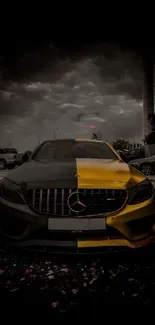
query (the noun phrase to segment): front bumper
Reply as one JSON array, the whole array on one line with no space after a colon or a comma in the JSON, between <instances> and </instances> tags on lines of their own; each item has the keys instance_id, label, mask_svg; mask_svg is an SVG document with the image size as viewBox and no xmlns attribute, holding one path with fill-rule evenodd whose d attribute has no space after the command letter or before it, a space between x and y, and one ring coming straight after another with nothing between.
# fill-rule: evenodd
<instances>
[{"instance_id":1,"label":"front bumper","mask_svg":"<svg viewBox=\"0 0 155 325\"><path fill-rule=\"evenodd\" d=\"M19 205L6 200L0 197L0 210L1 214L0 223L0 233L6 237L11 244L19 246L23 248L30 249L44 250L48 247L51 247L53 251L71 251L75 252L84 251L97 251L117 248L118 250L121 248L140 248L155 241L155 203L154 198L139 204L132 206L126 205L125 208L117 212L111 214L105 218L100 217L100 218L58 218L51 217L53 228L53 230L48 230L48 216L39 215L32 211L27 204L23 205ZM106 222L106 230L104 226Z\"/></svg>"}]
</instances>

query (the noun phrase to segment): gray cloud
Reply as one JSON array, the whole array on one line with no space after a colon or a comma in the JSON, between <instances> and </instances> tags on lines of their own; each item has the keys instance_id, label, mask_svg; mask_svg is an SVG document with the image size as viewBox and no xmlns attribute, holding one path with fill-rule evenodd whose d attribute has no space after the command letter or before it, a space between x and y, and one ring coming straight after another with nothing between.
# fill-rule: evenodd
<instances>
[{"instance_id":1,"label":"gray cloud","mask_svg":"<svg viewBox=\"0 0 155 325\"><path fill-rule=\"evenodd\" d=\"M110 58L101 56L97 56L94 62L99 68L99 73L102 77L105 83L107 83L107 87L110 93L110 87L112 94L125 94L134 98L141 100L142 96L142 80L143 76L142 65L142 59L139 55L132 51L130 52L122 52L118 49L116 49L115 54ZM115 83L115 89L113 88Z\"/></svg>"},{"instance_id":2,"label":"gray cloud","mask_svg":"<svg viewBox=\"0 0 155 325\"><path fill-rule=\"evenodd\" d=\"M117 136L123 136L135 138L142 136L141 115L142 108L140 105L142 90L142 81L141 62L137 63L137 57L132 53L123 55L119 52L111 58L96 56L83 58L76 61L69 59L56 62L54 67L49 63L48 69L38 69L36 74L26 75L26 79L22 78L20 82L10 80L9 83L1 84L0 101L1 105L0 134L1 143L6 145L12 140L12 145L17 146L20 150L34 147L38 141L42 141L48 138L52 138L55 130L58 126L57 137L82 136L90 137L92 132L89 127L92 123L98 131L102 132L107 139L112 139Z\"/></svg>"}]
</instances>

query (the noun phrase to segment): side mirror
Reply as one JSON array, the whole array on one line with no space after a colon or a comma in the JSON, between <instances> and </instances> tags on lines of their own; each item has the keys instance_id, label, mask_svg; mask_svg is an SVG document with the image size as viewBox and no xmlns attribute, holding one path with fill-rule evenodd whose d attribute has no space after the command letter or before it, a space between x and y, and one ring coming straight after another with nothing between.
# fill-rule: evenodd
<instances>
[{"instance_id":1,"label":"side mirror","mask_svg":"<svg viewBox=\"0 0 155 325\"><path fill-rule=\"evenodd\" d=\"M23 154L22 159L23 163L30 161L29 160L29 158L30 156L28 152L27 152Z\"/></svg>"},{"instance_id":2,"label":"side mirror","mask_svg":"<svg viewBox=\"0 0 155 325\"><path fill-rule=\"evenodd\" d=\"M129 162L127 157L123 152L119 152L119 154L121 158L124 162L128 164L128 162Z\"/></svg>"}]
</instances>

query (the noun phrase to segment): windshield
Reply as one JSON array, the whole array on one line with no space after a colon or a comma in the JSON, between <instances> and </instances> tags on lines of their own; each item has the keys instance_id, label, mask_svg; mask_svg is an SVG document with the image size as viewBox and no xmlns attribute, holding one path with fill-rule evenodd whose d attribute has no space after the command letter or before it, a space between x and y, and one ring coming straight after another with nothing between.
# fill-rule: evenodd
<instances>
[{"instance_id":1,"label":"windshield","mask_svg":"<svg viewBox=\"0 0 155 325\"><path fill-rule=\"evenodd\" d=\"M17 150L13 148L4 148L4 152L7 154L10 154L17 153Z\"/></svg>"},{"instance_id":2,"label":"windshield","mask_svg":"<svg viewBox=\"0 0 155 325\"><path fill-rule=\"evenodd\" d=\"M59 140L55 141L51 141L44 143L41 147L32 158L33 159L39 161L52 162L50 161L57 160L66 160L80 158L84 158L105 159L118 159L114 152L109 148L107 144L103 143L92 142L88 142L64 141Z\"/></svg>"}]
</instances>

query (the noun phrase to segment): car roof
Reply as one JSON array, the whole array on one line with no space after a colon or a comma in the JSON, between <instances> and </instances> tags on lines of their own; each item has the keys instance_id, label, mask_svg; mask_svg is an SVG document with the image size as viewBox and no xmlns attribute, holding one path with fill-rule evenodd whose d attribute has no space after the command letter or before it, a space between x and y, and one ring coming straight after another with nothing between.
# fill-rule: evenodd
<instances>
[{"instance_id":1,"label":"car roof","mask_svg":"<svg viewBox=\"0 0 155 325\"><path fill-rule=\"evenodd\" d=\"M83 142L93 142L106 143L106 141L102 140L91 139L87 138L68 138L64 139L57 139L53 140L52 138L52 140L50 139L43 142L41 144L48 142L52 142L57 141L57 142L62 141L66 142L68 141Z\"/></svg>"},{"instance_id":2,"label":"car roof","mask_svg":"<svg viewBox=\"0 0 155 325\"><path fill-rule=\"evenodd\" d=\"M16 150L18 149L7 147L1 149L8 150Z\"/></svg>"}]
</instances>

